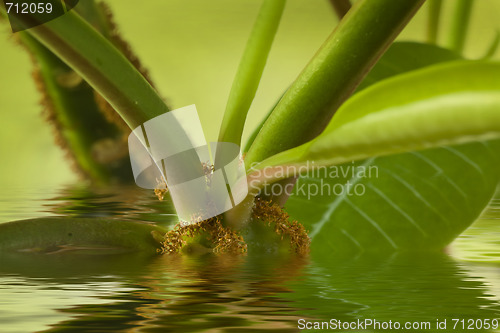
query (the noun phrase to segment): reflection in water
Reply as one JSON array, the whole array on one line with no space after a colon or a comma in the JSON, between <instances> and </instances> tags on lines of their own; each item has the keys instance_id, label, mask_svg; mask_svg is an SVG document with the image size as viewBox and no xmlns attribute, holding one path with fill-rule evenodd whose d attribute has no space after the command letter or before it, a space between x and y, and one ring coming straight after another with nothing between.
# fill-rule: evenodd
<instances>
[{"instance_id":1,"label":"reflection in water","mask_svg":"<svg viewBox=\"0 0 500 333\"><path fill-rule=\"evenodd\" d=\"M431 321L455 318L497 318L500 313L498 301L473 272L443 255L409 256L395 256L383 259L360 257L354 259L280 257L224 256L207 255L198 257L170 255L152 257L114 256L87 256L75 257L67 254L56 256L28 256L3 258L0 275L0 316L9 319L0 321L0 332L31 331L56 332L169 332L194 332L212 329L216 332L229 332L243 327L266 331L296 331L299 318L328 321L333 318L345 321L368 318L384 321Z\"/></svg>"},{"instance_id":2,"label":"reflection in water","mask_svg":"<svg viewBox=\"0 0 500 333\"><path fill-rule=\"evenodd\" d=\"M114 332L134 327L134 332L163 332L172 330L190 332L223 327L228 328L249 327L266 330L294 331L298 317L292 313L297 310L278 294L293 292L284 286L284 282L291 281L299 275L306 263L305 259L293 257L285 258L271 257L251 258L243 256L207 255L199 257L185 257L178 255L168 255L145 258L120 256L97 257L85 256L76 259L70 255L46 256L33 256L21 255L2 259L0 286L11 289L16 285L23 285L29 292L28 300L24 297L15 297L22 289L15 287L15 292L9 294L9 302L1 303L0 312L4 317L12 317L13 305L19 308L28 301L31 305L29 311L37 317L32 322L39 330L44 325L53 327L43 332L78 332L105 331ZM29 299L44 299L43 306L39 307ZM0 322L0 331L16 324ZM79 294L66 292L74 289L81 290ZM49 326L49 318L54 320ZM49 294L44 290L53 290Z\"/></svg>"},{"instance_id":3,"label":"reflection in water","mask_svg":"<svg viewBox=\"0 0 500 333\"><path fill-rule=\"evenodd\" d=\"M76 184L59 190L35 189L31 188L27 189L4 189L0 194L0 223L27 218L32 218L44 216L91 217L111 217L154 222L165 225L177 224L177 217L172 204L168 201L159 201L152 191L140 189L136 185L108 187L88 186L84 184Z\"/></svg>"},{"instance_id":4,"label":"reflection in water","mask_svg":"<svg viewBox=\"0 0 500 333\"><path fill-rule=\"evenodd\" d=\"M65 253L54 255L13 254L0 254L0 332L206 332L261 331L296 332L299 318L327 321L333 318L345 321L369 318L381 321L434 321L455 318L500 318L499 293L500 280L497 267L484 267L459 263L445 254L399 255L380 257L361 256L354 258L334 258L328 253L313 252L309 258L270 255L224 256L207 255L192 257L173 255L146 257L139 255L78 255ZM171 207L136 188L118 188L114 192L78 187L65 189L52 200L44 202L44 210L67 216L112 216L154 221L167 224L173 223Z\"/></svg>"},{"instance_id":5,"label":"reflection in water","mask_svg":"<svg viewBox=\"0 0 500 333\"><path fill-rule=\"evenodd\" d=\"M170 201L159 201L152 191L139 188L135 185L100 188L102 187L90 187L82 185L80 186L73 186L65 188L60 194L52 198L45 206L47 211L63 216L82 217L112 217L154 222L162 224L168 224L177 223L177 218L174 208Z\"/></svg>"},{"instance_id":6,"label":"reflection in water","mask_svg":"<svg viewBox=\"0 0 500 333\"><path fill-rule=\"evenodd\" d=\"M483 279L443 254L429 254L419 256L411 255L395 255L385 258L362 256L352 259L334 259L316 255L309 268L315 273L308 275L304 282L290 286L297 292L288 296L300 307L305 307L309 304L317 305L305 313L317 319L334 318L346 321L368 318L384 321L430 321L434 323L436 319L467 318L497 318L500 310L498 301L489 295Z\"/></svg>"}]
</instances>

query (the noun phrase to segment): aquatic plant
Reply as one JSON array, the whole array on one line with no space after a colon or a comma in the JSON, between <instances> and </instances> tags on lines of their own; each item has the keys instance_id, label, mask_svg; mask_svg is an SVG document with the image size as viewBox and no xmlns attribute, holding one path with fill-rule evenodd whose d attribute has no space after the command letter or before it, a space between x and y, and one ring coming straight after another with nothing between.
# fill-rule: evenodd
<instances>
[{"instance_id":1,"label":"aquatic plant","mask_svg":"<svg viewBox=\"0 0 500 333\"><path fill-rule=\"evenodd\" d=\"M218 251L229 248L244 253L247 243L272 229L270 234L284 236L296 252L304 253L309 244L303 236L308 229L313 249L343 252L376 251L426 251L442 249L474 221L491 199L499 181L498 162L500 149L500 63L489 60L466 60L462 54L466 30L470 1L458 0L447 49L434 45L439 25L440 0L431 1L428 30L429 43L392 43L425 0L359 0L351 8L348 1L332 2L342 19L315 55L254 132L245 147L245 160L251 192L244 202L225 214L194 226L180 227L170 231L148 230L162 253L175 252L185 246ZM133 128L169 110L115 30L102 9L89 0L86 5L42 25L18 33L42 70L40 83L48 99L56 97L66 102L48 107L56 114L88 119L73 107L78 97L92 104L97 123L105 127L112 137L88 138L85 128L77 129L64 138L66 149L74 155L75 162L89 178L106 183L116 174L113 170L100 172L99 160L109 165L108 156L118 156L112 161L123 161L124 154L120 152L120 136L128 132L123 123ZM239 66L228 101L218 141L240 144L247 113L257 90L286 0L264 0ZM330 189L345 189L325 196L312 195L299 190L318 183ZM42 239L52 232L41 221L25 221L14 224L35 231L44 227ZM85 93L70 97L64 89L66 85L79 85L81 77L85 82ZM298 222L290 222L276 205L285 205ZM56 66L65 68L69 75L54 78L52 72ZM258 224L255 220L266 220L273 228L250 230ZM331 166L343 170L334 177L327 176ZM131 230L130 238L143 239L144 233ZM56 126L58 133L64 133L68 124L61 122ZM283 191L276 193L273 188L295 188L294 193ZM362 170L376 169L376 177L370 177ZM3 233L13 226L6 223L0 227ZM348 192L362 185L363 193ZM54 245L63 246L69 241L65 238ZM106 101L94 99L93 90ZM23 25L23 17L11 17ZM158 233L166 232L166 239L158 238ZM11 242L12 237L5 237L3 242ZM117 119L110 107L122 118ZM67 219L69 227L76 222ZM164 196L165 189L156 192Z\"/></svg>"}]
</instances>

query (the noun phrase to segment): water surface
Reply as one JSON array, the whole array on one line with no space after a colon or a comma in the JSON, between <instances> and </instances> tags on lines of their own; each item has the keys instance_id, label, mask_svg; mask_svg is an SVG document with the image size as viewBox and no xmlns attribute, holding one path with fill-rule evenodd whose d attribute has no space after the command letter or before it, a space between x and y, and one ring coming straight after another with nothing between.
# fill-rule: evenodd
<instances>
[{"instance_id":1,"label":"water surface","mask_svg":"<svg viewBox=\"0 0 500 333\"><path fill-rule=\"evenodd\" d=\"M148 257L137 255L77 255L73 254L41 255L11 254L0 259L0 332L249 332L258 331L297 332L300 321L354 321L367 319L405 323L430 323L435 329L436 321L447 321L447 331L452 331L453 319L487 319L500 318L500 248L499 204L495 200L482 218L452 245L447 254L368 256L341 258L313 254L307 258L275 255L219 256L209 255L190 257L175 255ZM104 216L151 221L167 226L177 223L171 207L168 203L157 201L152 193L131 186L104 190L81 185L55 189L11 189L0 194L0 222L43 216Z\"/></svg>"}]
</instances>

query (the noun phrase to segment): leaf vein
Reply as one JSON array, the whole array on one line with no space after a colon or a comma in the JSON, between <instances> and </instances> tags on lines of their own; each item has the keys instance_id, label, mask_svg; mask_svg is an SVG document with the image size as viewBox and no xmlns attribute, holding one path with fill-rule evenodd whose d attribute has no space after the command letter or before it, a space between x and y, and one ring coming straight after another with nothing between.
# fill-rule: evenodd
<instances>
[{"instance_id":1,"label":"leaf vein","mask_svg":"<svg viewBox=\"0 0 500 333\"><path fill-rule=\"evenodd\" d=\"M415 196L437 215L449 226L449 221L426 200L425 199L415 188L399 176L391 171L387 169L383 170L389 174L389 175L395 179L405 187L411 191Z\"/></svg>"},{"instance_id":2,"label":"leaf vein","mask_svg":"<svg viewBox=\"0 0 500 333\"><path fill-rule=\"evenodd\" d=\"M353 203L346 197L345 202L350 206L366 220L382 234L385 239L389 242L394 249L398 249L398 247L395 243L380 226L378 223L377 223L372 219L360 208Z\"/></svg>"},{"instance_id":3,"label":"leaf vein","mask_svg":"<svg viewBox=\"0 0 500 333\"><path fill-rule=\"evenodd\" d=\"M455 188L460 195L464 198L467 203L468 204L469 204L468 200L467 195L463 189L461 188L435 163L429 158L425 156L418 152L411 152L413 155L419 158L435 169L435 170L439 172L442 177L454 188Z\"/></svg>"},{"instance_id":4,"label":"leaf vein","mask_svg":"<svg viewBox=\"0 0 500 333\"><path fill-rule=\"evenodd\" d=\"M393 201L385 194L373 184L369 183L368 186L387 202L388 204L402 215L426 237L428 237L428 235L418 223L410 216L398 205Z\"/></svg>"},{"instance_id":5,"label":"leaf vein","mask_svg":"<svg viewBox=\"0 0 500 333\"><path fill-rule=\"evenodd\" d=\"M343 201L346 197L347 193L345 192L338 196L337 196L335 200L330 204L320 220L312 226L312 230L309 236L312 240L321 230L325 224L325 223L329 221L332 215L337 208ZM357 174L353 174L355 175L349 179L349 180L352 185L353 186L359 182L361 178L357 177ZM361 166L366 167L374 162L375 158L370 158L365 161Z\"/></svg>"}]
</instances>

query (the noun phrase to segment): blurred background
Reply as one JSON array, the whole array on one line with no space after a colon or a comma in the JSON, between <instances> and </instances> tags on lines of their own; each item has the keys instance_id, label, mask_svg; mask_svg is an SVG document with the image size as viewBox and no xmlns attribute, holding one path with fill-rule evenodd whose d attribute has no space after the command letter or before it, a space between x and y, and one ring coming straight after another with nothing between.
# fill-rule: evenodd
<instances>
[{"instance_id":1,"label":"blurred background","mask_svg":"<svg viewBox=\"0 0 500 333\"><path fill-rule=\"evenodd\" d=\"M196 103L208 140L216 140L225 105L236 70L247 39L262 1L258 0L151 0L140 2L129 0L107 0L122 34L148 69L159 90L173 109ZM27 53L13 42L7 21L0 23L0 122L2 126L0 133L0 183L2 187L56 186L75 182L77 178L64 159L63 153L54 143L50 128L41 117L40 97L31 78L32 66ZM327 0L289 0L258 91L248 117L244 138L249 134L298 74L336 25L338 21ZM474 59L483 55L500 29L500 0L481 0L475 2L466 47L466 55ZM426 32L425 28L427 9L425 5L400 36L399 40L424 41ZM443 39L454 0L447 0L443 9L442 33L438 39Z\"/></svg>"}]
</instances>

